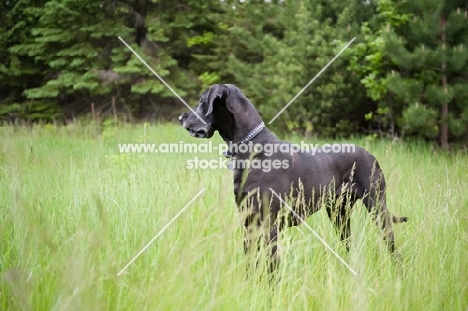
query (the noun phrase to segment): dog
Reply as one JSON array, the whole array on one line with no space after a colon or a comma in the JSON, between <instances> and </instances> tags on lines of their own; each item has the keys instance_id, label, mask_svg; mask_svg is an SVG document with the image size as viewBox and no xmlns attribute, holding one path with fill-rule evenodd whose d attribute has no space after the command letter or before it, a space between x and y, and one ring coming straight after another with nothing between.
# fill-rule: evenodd
<instances>
[{"instance_id":1,"label":"dog","mask_svg":"<svg viewBox=\"0 0 468 311\"><path fill-rule=\"evenodd\" d=\"M260 115L246 96L236 86L229 84L215 84L201 95L197 106L192 110L179 116L178 120L191 136L199 138L211 138L216 130L230 148L224 154L233 160L234 196L240 211L246 211L244 225L246 236L244 243L244 249L247 254L255 244L251 237L254 229L262 227L266 230L266 241L270 247L271 271L278 265L277 246L278 232L286 227L299 225L306 218L325 205L330 219L349 251L350 227L350 214L356 200L361 199L379 227L390 252L395 254L395 245L392 223L402 223L407 221L407 217L398 217L391 214L387 209L385 196L386 186L384 175L375 157L364 149L356 146L354 152L319 153L313 154L304 150L297 150L292 144L279 140L264 124ZM276 163L273 169L267 170L261 165L254 166L253 163L268 163ZM276 147L277 153L265 152L267 146ZM236 163L251 163L250 167Z\"/></svg>"}]
</instances>

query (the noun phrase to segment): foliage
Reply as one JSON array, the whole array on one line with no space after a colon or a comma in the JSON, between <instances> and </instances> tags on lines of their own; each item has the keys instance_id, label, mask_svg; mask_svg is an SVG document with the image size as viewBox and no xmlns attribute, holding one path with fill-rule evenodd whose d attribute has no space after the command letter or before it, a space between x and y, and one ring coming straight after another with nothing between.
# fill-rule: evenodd
<instances>
[{"instance_id":1,"label":"foliage","mask_svg":"<svg viewBox=\"0 0 468 311\"><path fill-rule=\"evenodd\" d=\"M388 77L389 82L388 89L394 94L397 99L405 104L402 117L401 124L408 132L432 138L441 132L440 139L443 146L447 146L448 135L455 137L465 134L468 124L463 117L468 112L468 93L463 90L468 88L467 74L468 60L468 54L465 47L468 42L468 22L466 1L439 1L432 0L408 2L400 9L412 15L407 24L388 30L386 36L386 50L393 63L398 66L398 73Z\"/></svg>"},{"instance_id":2,"label":"foliage","mask_svg":"<svg viewBox=\"0 0 468 311\"><path fill-rule=\"evenodd\" d=\"M360 81L366 90L366 95L373 101L377 102L377 107L373 107L365 115L367 121L371 121L378 124L379 132L389 132L392 136L395 135L395 125L397 116L400 115L400 108L393 98L388 92L388 85L387 72L393 69L393 65L390 59L384 50L385 46L384 33L391 27L396 27L407 23L411 15L402 13L396 10L395 3L391 0L379 0L375 2L375 16L370 20L363 23L360 28L360 33L358 42L352 46L345 53L345 57L349 60L348 68L360 78Z\"/></svg>"},{"instance_id":3,"label":"foliage","mask_svg":"<svg viewBox=\"0 0 468 311\"><path fill-rule=\"evenodd\" d=\"M300 133L317 136L347 136L361 133L397 136L411 136L440 141L445 147L449 141L463 141L468 135L468 71L467 34L467 8L462 0L421 0L329 1L319 0L277 1L249 0L168 1L156 0L86 2L82 0L19 0L2 2L0 6L0 98L0 119L37 121L74 120L91 113L105 118L112 114L136 121L174 118L185 108L173 93L117 38L122 38L181 96L192 104L196 103L199 94L213 83L232 83L238 85L259 109L266 121L271 120L353 37L357 37L353 44L298 97L270 126L279 131Z\"/></svg>"}]
</instances>

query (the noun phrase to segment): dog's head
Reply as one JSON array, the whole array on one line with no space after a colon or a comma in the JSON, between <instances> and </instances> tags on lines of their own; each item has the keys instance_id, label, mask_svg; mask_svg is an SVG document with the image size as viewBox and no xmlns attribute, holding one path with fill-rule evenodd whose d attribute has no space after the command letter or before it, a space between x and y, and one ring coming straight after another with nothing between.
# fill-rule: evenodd
<instances>
[{"instance_id":1,"label":"dog's head","mask_svg":"<svg viewBox=\"0 0 468 311\"><path fill-rule=\"evenodd\" d=\"M179 116L178 119L185 129L189 131L191 136L202 138L211 138L216 130L220 131L228 126L232 123L232 114L227 107L226 101L230 94L230 89L228 85L220 84L216 84L211 86L208 90L203 93L200 97L198 105L192 110Z\"/></svg>"}]
</instances>

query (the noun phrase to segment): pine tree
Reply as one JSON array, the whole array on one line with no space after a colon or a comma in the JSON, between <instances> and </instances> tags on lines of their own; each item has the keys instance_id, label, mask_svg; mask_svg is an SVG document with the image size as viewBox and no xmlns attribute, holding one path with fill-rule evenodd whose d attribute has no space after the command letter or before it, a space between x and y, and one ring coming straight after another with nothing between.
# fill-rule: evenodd
<instances>
[{"instance_id":1,"label":"pine tree","mask_svg":"<svg viewBox=\"0 0 468 311\"><path fill-rule=\"evenodd\" d=\"M202 73L200 77L205 89L209 84L221 82L237 84L251 98L258 98L259 94L254 90L256 85L261 78L258 74L257 68L263 60L263 48L264 26L267 22L267 17L276 4L257 0L241 2L237 1L223 1L218 3L218 10L208 15L215 27L198 39L200 44L208 43L210 48L203 54L196 53L195 57L198 61Z\"/></svg>"},{"instance_id":2,"label":"pine tree","mask_svg":"<svg viewBox=\"0 0 468 311\"><path fill-rule=\"evenodd\" d=\"M388 134L392 136L398 135L397 119L401 116L401 112L403 108L400 102L395 100L394 96L388 90L388 84L387 73L396 69L385 49L385 43L384 39L385 33L389 27L397 27L407 23L410 15L396 11L396 5L393 0L378 0L367 4L363 3L354 7L360 11L363 9L371 10L375 12L373 16L361 24L360 28L360 32L356 41L344 54L344 58L346 58L348 63L348 68L352 74L358 77L362 86L364 86L368 100L367 108L365 112L365 119L370 122L371 131L374 132L374 123L378 126L377 131L380 135L384 134Z\"/></svg>"},{"instance_id":3,"label":"pine tree","mask_svg":"<svg viewBox=\"0 0 468 311\"><path fill-rule=\"evenodd\" d=\"M107 70L111 65L110 55L113 48L119 46L117 39L118 34L124 36L131 32L131 29L118 22L116 15L100 3L90 3L80 0L69 0L59 1L51 0L41 7L31 7L24 10L25 17L38 20L29 31L29 38L14 46L9 51L17 57L29 57L42 66L43 81L35 87L29 87L24 90L24 94L28 99L32 110L43 104L60 108L70 103L74 105L79 104L89 106L93 100L92 97L110 93L112 89L100 80L102 71ZM72 110L82 110L75 106Z\"/></svg>"},{"instance_id":4,"label":"pine tree","mask_svg":"<svg viewBox=\"0 0 468 311\"><path fill-rule=\"evenodd\" d=\"M135 51L144 58L151 67L181 96L196 101L200 85L197 72L202 66L192 54L197 53L203 53L206 49L204 39L209 38L215 26L211 23L210 14L211 7L215 8L219 3L214 0L204 1L146 1L135 1L138 5L132 4L133 11L138 13L138 18L133 18L132 24L138 23L136 35L128 39ZM138 98L139 116L153 112L175 116L184 108L175 95L138 60L131 54L126 56L117 56L124 61L115 67L115 71L128 78L128 82L131 86L131 95Z\"/></svg>"},{"instance_id":5,"label":"pine tree","mask_svg":"<svg viewBox=\"0 0 468 311\"><path fill-rule=\"evenodd\" d=\"M7 62L0 66L0 73L3 81L10 81L5 89L5 97L12 97L11 101L21 107L25 115L31 116L31 112L37 112L34 118L49 119L63 111L77 114L89 111L93 102L97 110L110 111L111 104L117 102L117 106L138 117L163 117L167 111L173 116L177 114L175 110L183 107L174 94L145 67L117 37L122 37L158 74L182 96L191 95L195 98L198 81L196 73L191 72L191 64L194 60L192 53L197 47L190 46L189 42L208 29L209 20L202 18L215 0L203 2L195 1L124 0L120 1L85 2L76 0L52 0L41 2L37 0L20 0L16 6L9 7L9 2L3 5L9 10L4 15L10 18L12 31L0 31L0 42L11 42L13 46L0 46L0 55L6 55ZM11 87L16 79L19 83L15 94Z\"/></svg>"},{"instance_id":6,"label":"pine tree","mask_svg":"<svg viewBox=\"0 0 468 311\"><path fill-rule=\"evenodd\" d=\"M36 62L33 58L28 55L17 55L9 50L14 46L27 41L31 29L37 22L37 18L25 15L25 12L28 8L44 6L45 0L20 0L18 1L4 1L0 3L0 57L2 61L0 64L0 120L4 115L4 118L12 120L17 118L24 119L31 117L56 114L58 110L55 104L43 102L41 103L28 100L23 94L24 89L35 87L41 84L44 76L43 69L45 68L41 62Z\"/></svg>"},{"instance_id":7,"label":"pine tree","mask_svg":"<svg viewBox=\"0 0 468 311\"><path fill-rule=\"evenodd\" d=\"M352 24L348 8L340 3L328 4L321 1L299 1L295 2L284 2L278 17L284 28L281 38L267 33L264 38L264 60L259 69L263 76L263 83L265 100L261 105L270 119L287 104L336 54L345 45L336 43L341 40L347 42L353 38L352 32L355 25ZM356 112L353 99L354 95L351 78L346 75L343 61L339 58L325 71L287 108L276 122L282 127L290 131L299 131L307 134L312 132L324 136L347 135L356 128L360 117Z\"/></svg>"},{"instance_id":8,"label":"pine tree","mask_svg":"<svg viewBox=\"0 0 468 311\"><path fill-rule=\"evenodd\" d=\"M468 55L467 51L468 43L468 9L465 1L448 0L444 1L434 0L416 0L400 3L399 10L412 16L406 24L394 29L389 29L386 38L386 50L392 61L397 65L398 69L388 75L389 89L406 107L402 116L402 126L410 133L421 135L428 138L440 137L440 142L443 148L447 148L449 139L459 137L467 133L468 119Z\"/></svg>"}]
</instances>

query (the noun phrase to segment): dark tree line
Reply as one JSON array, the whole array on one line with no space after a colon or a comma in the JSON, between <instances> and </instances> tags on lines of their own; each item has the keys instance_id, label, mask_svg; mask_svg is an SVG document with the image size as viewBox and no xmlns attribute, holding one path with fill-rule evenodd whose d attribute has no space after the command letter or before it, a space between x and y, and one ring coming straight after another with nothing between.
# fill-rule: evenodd
<instances>
[{"instance_id":1,"label":"dark tree line","mask_svg":"<svg viewBox=\"0 0 468 311\"><path fill-rule=\"evenodd\" d=\"M175 117L185 106L118 40L119 35L170 85L184 98L194 105L200 92L213 83L233 83L239 86L269 120L305 86L353 36L355 41L274 123L276 129L325 136L343 136L362 133L376 133L380 135L416 136L440 142L445 148L450 141L464 141L468 136L468 3L459 0L369 1L328 1L322 0L270 1L181 1L135 0L131 1L39 0L0 1L0 118L35 121L72 120L93 112L105 117L114 115L132 121Z\"/></svg>"}]
</instances>

